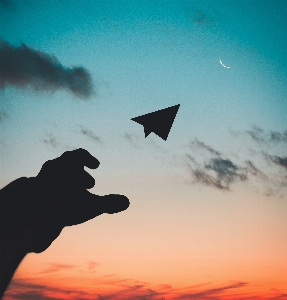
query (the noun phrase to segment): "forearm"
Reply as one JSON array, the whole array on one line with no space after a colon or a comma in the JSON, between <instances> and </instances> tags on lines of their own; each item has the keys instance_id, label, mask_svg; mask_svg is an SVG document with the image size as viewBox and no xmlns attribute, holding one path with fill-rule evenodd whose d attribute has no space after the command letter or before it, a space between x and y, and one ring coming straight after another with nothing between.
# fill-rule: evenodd
<instances>
[{"instance_id":1,"label":"forearm","mask_svg":"<svg viewBox=\"0 0 287 300\"><path fill-rule=\"evenodd\" d=\"M18 243L20 242L15 239L9 239L11 240L5 239L7 240L1 240L0 249L0 297L1 299L12 278L17 268L26 254L26 253L23 248L23 245L22 245Z\"/></svg>"},{"instance_id":2,"label":"forearm","mask_svg":"<svg viewBox=\"0 0 287 300\"><path fill-rule=\"evenodd\" d=\"M0 190L0 298L2 297L17 268L25 256L29 252L30 242L35 234L32 222L26 222L24 218L27 214L26 203L26 191L28 187L29 178L19 178L6 186Z\"/></svg>"}]
</instances>

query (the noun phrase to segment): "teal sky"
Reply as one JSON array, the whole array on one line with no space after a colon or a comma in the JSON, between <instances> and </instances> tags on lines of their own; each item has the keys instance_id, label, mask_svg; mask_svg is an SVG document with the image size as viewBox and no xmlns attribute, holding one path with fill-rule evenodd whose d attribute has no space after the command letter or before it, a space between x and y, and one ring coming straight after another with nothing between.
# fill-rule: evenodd
<instances>
[{"instance_id":1,"label":"teal sky","mask_svg":"<svg viewBox=\"0 0 287 300\"><path fill-rule=\"evenodd\" d=\"M149 214L150 207L157 207L148 218L151 224L161 215L164 221L175 210L183 218L181 230L187 226L189 208L202 215L202 219L196 216L196 229L219 220L219 216L211 216L213 210L226 216L226 208L230 214L225 221L232 227L234 210L241 213L250 205L246 199L257 199L256 205L271 206L272 214L268 217L267 209L258 213L259 223L264 220L278 233L287 227L282 223L286 218L286 164L278 158L286 159L287 127L287 2L266 0L214 1L108 1L47 1L0 1L0 38L17 48L23 43L32 48L56 57L64 67L82 66L90 73L96 92L88 99L79 98L68 91L35 90L31 87L21 88L10 85L0 90L0 108L5 114L0 123L1 131L0 150L1 174L0 187L21 176L35 176L45 161L57 157L65 151L82 147L98 158L101 164L98 170L90 172L96 179L96 185L92 192L101 194L120 193L127 195L132 200L128 220L118 216L121 229L133 225L132 233L146 225L141 213ZM132 122L131 118L177 104L181 105L166 142L153 134L145 139L143 129L139 124ZM195 180L193 170L200 169L214 177L220 173L215 166L207 167L218 158L231 161L237 167L236 172L248 172L248 180L240 180L237 174L227 184L231 191L221 190L201 179ZM252 173L246 164L250 160L257 170ZM229 232L219 243L225 243L233 233ZM150 232L147 228L142 234L147 240ZM277 199L274 208L269 202L271 198ZM230 68L225 68L219 63L220 58ZM282 222L280 226L274 225L278 217ZM65 234L65 242L70 241L71 235ZM169 221L173 224L180 221L175 218ZM192 162L188 160L187 154L194 158ZM234 200L234 205L225 202ZM106 224L105 219L97 224Z\"/></svg>"},{"instance_id":2,"label":"teal sky","mask_svg":"<svg viewBox=\"0 0 287 300\"><path fill-rule=\"evenodd\" d=\"M80 4L76 1L19 1L11 4L8 8L1 7L0 37L17 47L22 42L33 48L55 56L65 66L83 66L92 74L97 94L85 102L63 92L34 94L23 90L7 89L1 92L4 104L11 113L10 125L2 125L10 138L18 134L26 137L24 143L32 139L37 145L35 134L40 135L46 131L53 131L50 126L53 121L61 132L60 139L73 147L80 146L72 129L78 125L85 125L105 139L115 140L126 132L141 134L141 128L129 122L132 117L180 103L181 107L169 140L164 144L165 149L179 145L191 138L201 136L216 147L228 129L247 130L252 124L263 128L282 131L286 128L286 18L286 6L284 1L213 1L85 1ZM232 68L223 68L219 63L219 58ZM29 134L20 133L26 127Z\"/></svg>"}]
</instances>

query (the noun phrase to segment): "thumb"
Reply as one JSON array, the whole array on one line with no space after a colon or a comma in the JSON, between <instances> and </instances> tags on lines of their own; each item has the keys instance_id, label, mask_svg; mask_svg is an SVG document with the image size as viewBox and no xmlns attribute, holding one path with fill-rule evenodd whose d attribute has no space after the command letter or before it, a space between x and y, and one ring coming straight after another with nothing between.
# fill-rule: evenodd
<instances>
[{"instance_id":1,"label":"thumb","mask_svg":"<svg viewBox=\"0 0 287 300\"><path fill-rule=\"evenodd\" d=\"M100 196L101 201L101 205L104 213L112 214L120 212L125 210L129 207L130 203L128 198L127 197L123 195L113 194L108 194L110 195Z\"/></svg>"},{"instance_id":2,"label":"thumb","mask_svg":"<svg viewBox=\"0 0 287 300\"><path fill-rule=\"evenodd\" d=\"M96 195L89 192L86 189L85 192L78 195L74 195L75 199L69 199L73 201L67 201L67 205L65 209L65 213L62 213L63 222L65 226L69 226L73 225L80 224L96 217L104 213L112 214L120 212L126 210L129 206L130 203L128 198L126 196L114 194L102 196Z\"/></svg>"}]
</instances>

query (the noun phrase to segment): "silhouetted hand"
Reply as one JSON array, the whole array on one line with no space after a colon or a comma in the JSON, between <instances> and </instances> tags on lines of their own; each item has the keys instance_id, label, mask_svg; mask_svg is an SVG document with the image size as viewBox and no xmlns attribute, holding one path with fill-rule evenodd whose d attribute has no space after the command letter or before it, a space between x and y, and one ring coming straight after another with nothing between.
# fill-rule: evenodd
<instances>
[{"instance_id":1,"label":"silhouetted hand","mask_svg":"<svg viewBox=\"0 0 287 300\"><path fill-rule=\"evenodd\" d=\"M68 151L56 159L45 162L37 176L30 178L20 178L9 184L0 191L1 217L1 225L0 229L1 237L1 269L3 266L3 255L7 256L7 249L20 249L21 253L21 257L30 252L34 252L39 253L47 249L51 244L59 235L64 227L82 223L104 213L113 214L124 210L129 207L129 201L127 197L120 195L110 195L102 196L94 195L86 190L92 188L95 183L94 179L84 170L84 166L95 170L99 165L99 161L95 158L87 151L83 149L78 149L73 151Z\"/></svg>"}]
</instances>

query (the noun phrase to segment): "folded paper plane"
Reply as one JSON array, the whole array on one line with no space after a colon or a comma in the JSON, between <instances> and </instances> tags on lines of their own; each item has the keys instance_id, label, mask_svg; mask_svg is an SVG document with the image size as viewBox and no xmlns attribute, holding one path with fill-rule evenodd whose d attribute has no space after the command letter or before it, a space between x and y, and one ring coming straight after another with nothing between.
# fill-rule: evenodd
<instances>
[{"instance_id":1,"label":"folded paper plane","mask_svg":"<svg viewBox=\"0 0 287 300\"><path fill-rule=\"evenodd\" d=\"M144 127L145 137L146 137L152 132L153 132L164 140L167 140L170 131L177 113L179 108L180 104L173 106L160 110L140 116L130 119L140 124Z\"/></svg>"}]
</instances>

